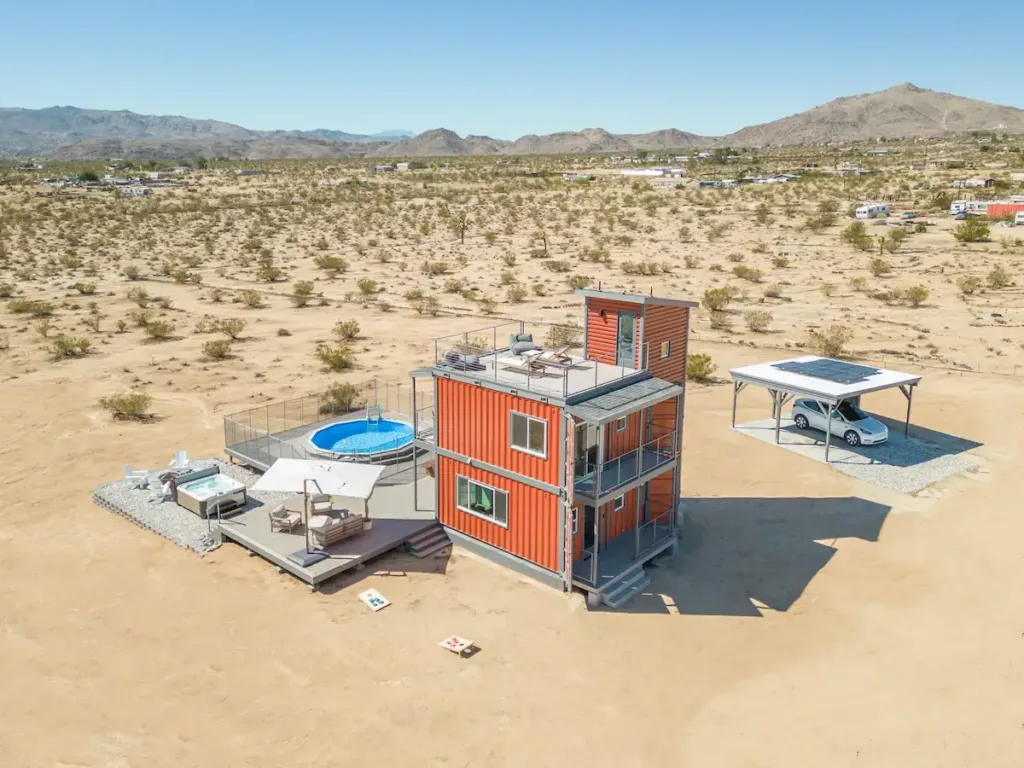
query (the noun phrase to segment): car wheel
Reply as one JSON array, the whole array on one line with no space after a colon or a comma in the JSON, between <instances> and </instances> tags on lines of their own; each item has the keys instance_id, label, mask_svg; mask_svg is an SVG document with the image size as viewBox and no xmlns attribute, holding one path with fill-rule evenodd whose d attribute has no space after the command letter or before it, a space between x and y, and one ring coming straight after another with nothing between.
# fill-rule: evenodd
<instances>
[{"instance_id":1,"label":"car wheel","mask_svg":"<svg viewBox=\"0 0 1024 768\"><path fill-rule=\"evenodd\" d=\"M806 416L802 414L797 414L794 418L795 425L802 430L808 428L809 422Z\"/></svg>"},{"instance_id":2,"label":"car wheel","mask_svg":"<svg viewBox=\"0 0 1024 768\"><path fill-rule=\"evenodd\" d=\"M850 430L845 433L844 438L847 444L852 446L856 446L860 445L861 441L859 435L854 430Z\"/></svg>"}]
</instances>

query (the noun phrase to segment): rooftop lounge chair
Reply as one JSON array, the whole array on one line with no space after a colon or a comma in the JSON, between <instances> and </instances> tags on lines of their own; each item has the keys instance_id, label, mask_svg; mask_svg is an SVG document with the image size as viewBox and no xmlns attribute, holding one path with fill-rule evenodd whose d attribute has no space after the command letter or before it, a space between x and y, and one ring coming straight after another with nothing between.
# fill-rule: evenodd
<instances>
[{"instance_id":1,"label":"rooftop lounge chair","mask_svg":"<svg viewBox=\"0 0 1024 768\"><path fill-rule=\"evenodd\" d=\"M567 353L571 345L565 345L554 350L546 350L536 357L535 361L541 363L548 363L558 365L564 365L571 364L573 360L572 356Z\"/></svg>"},{"instance_id":2,"label":"rooftop lounge chair","mask_svg":"<svg viewBox=\"0 0 1024 768\"><path fill-rule=\"evenodd\" d=\"M536 359L540 353L536 351L531 352L527 352L517 356L500 358L499 361L503 368L510 370L522 371L537 375L543 374L546 371L544 365L537 362Z\"/></svg>"}]
</instances>

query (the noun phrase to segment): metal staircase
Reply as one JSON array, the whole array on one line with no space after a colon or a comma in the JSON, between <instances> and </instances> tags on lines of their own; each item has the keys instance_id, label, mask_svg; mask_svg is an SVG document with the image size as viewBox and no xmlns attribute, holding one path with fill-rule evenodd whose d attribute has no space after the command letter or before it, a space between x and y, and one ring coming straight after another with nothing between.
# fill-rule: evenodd
<instances>
[{"instance_id":1,"label":"metal staircase","mask_svg":"<svg viewBox=\"0 0 1024 768\"><path fill-rule=\"evenodd\" d=\"M617 609L636 596L650 584L651 579L640 563L614 581L605 586L601 596L602 602L610 608Z\"/></svg>"}]
</instances>

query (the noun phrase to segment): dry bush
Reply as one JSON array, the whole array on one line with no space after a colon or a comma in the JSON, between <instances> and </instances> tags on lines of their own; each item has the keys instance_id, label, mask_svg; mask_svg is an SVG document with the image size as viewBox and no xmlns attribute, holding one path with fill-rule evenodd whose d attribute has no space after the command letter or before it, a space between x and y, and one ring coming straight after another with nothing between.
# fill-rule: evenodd
<instances>
[{"instance_id":1,"label":"dry bush","mask_svg":"<svg viewBox=\"0 0 1024 768\"><path fill-rule=\"evenodd\" d=\"M981 289L984 284L980 277L972 275L964 275L958 279L957 284L958 287L963 294L968 295L972 294Z\"/></svg>"},{"instance_id":2,"label":"dry bush","mask_svg":"<svg viewBox=\"0 0 1024 768\"><path fill-rule=\"evenodd\" d=\"M364 277L357 281L357 287L362 297L368 300L376 296L382 289L376 280Z\"/></svg>"},{"instance_id":3,"label":"dry bush","mask_svg":"<svg viewBox=\"0 0 1024 768\"><path fill-rule=\"evenodd\" d=\"M362 407L365 402L358 387L348 382L341 382L330 385L320 396L319 410L321 414L344 415Z\"/></svg>"},{"instance_id":4,"label":"dry bush","mask_svg":"<svg viewBox=\"0 0 1024 768\"><path fill-rule=\"evenodd\" d=\"M148 394L138 391L130 391L109 396L100 399L100 406L111 414L113 418L123 420L147 420L151 418L150 409L153 400Z\"/></svg>"},{"instance_id":5,"label":"dry bush","mask_svg":"<svg viewBox=\"0 0 1024 768\"><path fill-rule=\"evenodd\" d=\"M36 317L45 317L53 314L55 310L54 305L50 302L33 299L11 299L7 305L7 309L14 314L29 314Z\"/></svg>"},{"instance_id":6,"label":"dry bush","mask_svg":"<svg viewBox=\"0 0 1024 768\"><path fill-rule=\"evenodd\" d=\"M12 283L0 283L0 299L7 299L12 297L14 293L15 287Z\"/></svg>"},{"instance_id":7,"label":"dry bush","mask_svg":"<svg viewBox=\"0 0 1024 768\"><path fill-rule=\"evenodd\" d=\"M892 266L889 260L880 257L876 257L871 259L868 265L869 272L876 277L884 276L890 274L892 270Z\"/></svg>"},{"instance_id":8,"label":"dry bush","mask_svg":"<svg viewBox=\"0 0 1024 768\"><path fill-rule=\"evenodd\" d=\"M154 340L164 340L171 336L174 330L174 326L171 322L164 320L150 320L143 328L147 336Z\"/></svg>"},{"instance_id":9,"label":"dry bush","mask_svg":"<svg viewBox=\"0 0 1024 768\"><path fill-rule=\"evenodd\" d=\"M429 276L436 276L448 274L450 273L451 269L450 265L444 261L433 261L425 260L421 266L421 271Z\"/></svg>"},{"instance_id":10,"label":"dry bush","mask_svg":"<svg viewBox=\"0 0 1024 768\"><path fill-rule=\"evenodd\" d=\"M574 291L577 290L585 289L594 282L589 276L583 275L573 275L567 278L567 283L570 289Z\"/></svg>"},{"instance_id":11,"label":"dry bush","mask_svg":"<svg viewBox=\"0 0 1024 768\"><path fill-rule=\"evenodd\" d=\"M517 304L523 302L527 295L527 291L525 287L520 284L513 284L508 289L506 293L506 297L509 303Z\"/></svg>"},{"instance_id":12,"label":"dry bush","mask_svg":"<svg viewBox=\"0 0 1024 768\"><path fill-rule=\"evenodd\" d=\"M750 267L742 264L734 267L732 271L738 277L745 280L756 283L762 282L763 278L763 273L759 269Z\"/></svg>"},{"instance_id":13,"label":"dry bush","mask_svg":"<svg viewBox=\"0 0 1024 768\"><path fill-rule=\"evenodd\" d=\"M205 342L201 348L203 358L207 360L222 360L228 357L231 351L232 343L231 339L216 339Z\"/></svg>"},{"instance_id":14,"label":"dry bush","mask_svg":"<svg viewBox=\"0 0 1024 768\"><path fill-rule=\"evenodd\" d=\"M97 287L95 283L76 282L72 287L75 290L81 295L93 295L96 293Z\"/></svg>"},{"instance_id":15,"label":"dry bush","mask_svg":"<svg viewBox=\"0 0 1024 768\"><path fill-rule=\"evenodd\" d=\"M343 341L350 341L358 338L360 331L360 326L357 320L352 319L336 322L332 330L334 336Z\"/></svg>"},{"instance_id":16,"label":"dry bush","mask_svg":"<svg viewBox=\"0 0 1024 768\"><path fill-rule=\"evenodd\" d=\"M710 314L710 325L713 330L729 331L732 327L732 319L728 312L721 311L712 311Z\"/></svg>"},{"instance_id":17,"label":"dry bush","mask_svg":"<svg viewBox=\"0 0 1024 768\"><path fill-rule=\"evenodd\" d=\"M244 289L238 292L238 299L244 307L251 309L258 309L264 307L263 297L261 293L252 289Z\"/></svg>"},{"instance_id":18,"label":"dry bush","mask_svg":"<svg viewBox=\"0 0 1024 768\"><path fill-rule=\"evenodd\" d=\"M210 327L211 331L225 334L232 340L238 340L241 334L247 325L247 321L241 318L223 318L214 322Z\"/></svg>"},{"instance_id":19,"label":"dry bush","mask_svg":"<svg viewBox=\"0 0 1024 768\"><path fill-rule=\"evenodd\" d=\"M314 263L317 268L327 272L330 278L334 278L338 275L347 271L349 266L348 262L343 258L337 256L323 255L324 254L314 257Z\"/></svg>"},{"instance_id":20,"label":"dry bush","mask_svg":"<svg viewBox=\"0 0 1024 768\"><path fill-rule=\"evenodd\" d=\"M131 288L125 296L141 308L146 308L152 300L147 290L144 287L139 286Z\"/></svg>"},{"instance_id":21,"label":"dry bush","mask_svg":"<svg viewBox=\"0 0 1024 768\"><path fill-rule=\"evenodd\" d=\"M689 379L699 382L706 382L711 380L713 374L717 368L709 354L703 353L691 353L687 359L686 374Z\"/></svg>"},{"instance_id":22,"label":"dry bush","mask_svg":"<svg viewBox=\"0 0 1024 768\"><path fill-rule=\"evenodd\" d=\"M428 295L422 295L413 302L413 308L418 314L432 316L439 314L441 307L440 302L437 297Z\"/></svg>"},{"instance_id":23,"label":"dry bush","mask_svg":"<svg viewBox=\"0 0 1024 768\"><path fill-rule=\"evenodd\" d=\"M772 313L766 310L749 310L742 315L749 330L760 333L767 331L773 319Z\"/></svg>"},{"instance_id":24,"label":"dry bush","mask_svg":"<svg viewBox=\"0 0 1024 768\"><path fill-rule=\"evenodd\" d=\"M347 370L354 365L353 355L349 346L332 346L326 343L321 343L316 347L315 354L316 358L323 364L326 369L336 372Z\"/></svg>"},{"instance_id":25,"label":"dry bush","mask_svg":"<svg viewBox=\"0 0 1024 768\"><path fill-rule=\"evenodd\" d=\"M838 287L837 284L828 282L822 284L819 289L824 296L828 297L832 297L835 293Z\"/></svg>"},{"instance_id":26,"label":"dry bush","mask_svg":"<svg viewBox=\"0 0 1024 768\"><path fill-rule=\"evenodd\" d=\"M731 302L733 297L728 289L724 288L716 288L706 290L702 297L701 303L703 307L713 313L725 310Z\"/></svg>"},{"instance_id":27,"label":"dry bush","mask_svg":"<svg viewBox=\"0 0 1024 768\"><path fill-rule=\"evenodd\" d=\"M89 339L76 337L64 334L59 334L53 341L49 350L52 358L57 361L84 356L89 350L91 343Z\"/></svg>"},{"instance_id":28,"label":"dry bush","mask_svg":"<svg viewBox=\"0 0 1024 768\"><path fill-rule=\"evenodd\" d=\"M1001 265L995 265L986 277L986 281L990 289L997 290L1009 287L1014 283L1009 272Z\"/></svg>"},{"instance_id":29,"label":"dry bush","mask_svg":"<svg viewBox=\"0 0 1024 768\"><path fill-rule=\"evenodd\" d=\"M990 230L989 226L979 219L973 218L968 218L962 222L952 230L952 234L957 241L962 243L981 242L990 240Z\"/></svg>"},{"instance_id":30,"label":"dry bush","mask_svg":"<svg viewBox=\"0 0 1024 768\"><path fill-rule=\"evenodd\" d=\"M850 288L856 292L864 292L867 288L867 279L861 276L853 277L849 280Z\"/></svg>"},{"instance_id":31,"label":"dry bush","mask_svg":"<svg viewBox=\"0 0 1024 768\"><path fill-rule=\"evenodd\" d=\"M772 263L774 267L779 268L786 268L789 266L790 262L789 258L784 255L777 255L772 258Z\"/></svg>"},{"instance_id":32,"label":"dry bush","mask_svg":"<svg viewBox=\"0 0 1024 768\"><path fill-rule=\"evenodd\" d=\"M701 260L699 256L692 254L685 254L684 257L684 264L687 269L694 269L699 267L701 263Z\"/></svg>"},{"instance_id":33,"label":"dry bush","mask_svg":"<svg viewBox=\"0 0 1024 768\"><path fill-rule=\"evenodd\" d=\"M302 308L307 306L312 299L316 287L312 281L298 281L293 284L293 290L289 298L293 305L297 308Z\"/></svg>"},{"instance_id":34,"label":"dry bush","mask_svg":"<svg viewBox=\"0 0 1024 768\"><path fill-rule=\"evenodd\" d=\"M930 294L929 290L924 285L915 285L906 289L904 293L904 297L911 307L916 308L920 306L923 302L927 300Z\"/></svg>"},{"instance_id":35,"label":"dry bush","mask_svg":"<svg viewBox=\"0 0 1024 768\"><path fill-rule=\"evenodd\" d=\"M825 330L810 330L810 346L814 353L822 357L835 358L841 357L844 353L844 346L852 339L852 332L845 326L834 324Z\"/></svg>"},{"instance_id":36,"label":"dry bush","mask_svg":"<svg viewBox=\"0 0 1024 768\"><path fill-rule=\"evenodd\" d=\"M763 295L768 298L782 299L783 295L783 286L776 284L772 284L764 288Z\"/></svg>"}]
</instances>

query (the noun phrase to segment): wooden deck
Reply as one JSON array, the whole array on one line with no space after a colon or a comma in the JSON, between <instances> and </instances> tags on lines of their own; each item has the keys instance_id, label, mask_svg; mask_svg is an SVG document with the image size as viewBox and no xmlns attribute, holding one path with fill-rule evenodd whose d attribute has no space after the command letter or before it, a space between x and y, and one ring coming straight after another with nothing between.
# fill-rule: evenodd
<instances>
[{"instance_id":1,"label":"wooden deck","mask_svg":"<svg viewBox=\"0 0 1024 768\"><path fill-rule=\"evenodd\" d=\"M403 485L377 487L370 501L371 529L326 548L327 558L308 566L303 566L289 559L289 554L306 549L304 530L300 525L293 533L271 532L267 506L258 506L216 524L216 529L223 538L235 542L305 582L314 589L326 580L401 546L411 537L436 524L436 515L432 509L414 510L411 482ZM433 507L433 479L423 478L419 482L420 506ZM357 500L341 500L354 511L362 511L362 502Z\"/></svg>"}]
</instances>

